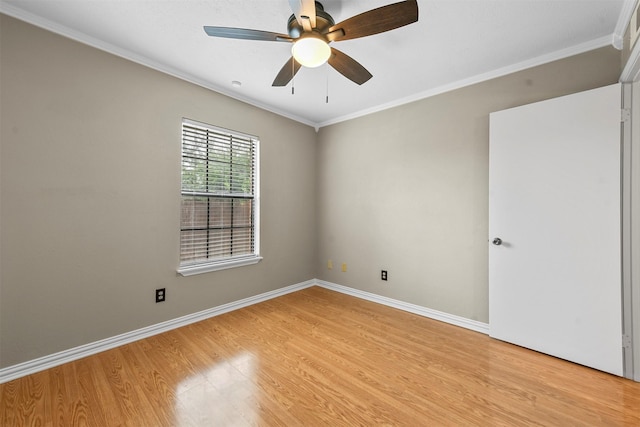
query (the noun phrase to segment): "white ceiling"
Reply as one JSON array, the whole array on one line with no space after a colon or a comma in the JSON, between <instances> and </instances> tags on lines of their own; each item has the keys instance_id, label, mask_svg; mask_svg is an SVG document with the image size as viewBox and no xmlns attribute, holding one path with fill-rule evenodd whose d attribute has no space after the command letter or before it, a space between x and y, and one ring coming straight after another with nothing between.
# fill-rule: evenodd
<instances>
[{"instance_id":1,"label":"white ceiling","mask_svg":"<svg viewBox=\"0 0 640 427\"><path fill-rule=\"evenodd\" d=\"M419 21L406 27L359 39L336 42L331 45L357 60L373 74L373 78L360 87L326 66L313 69L302 68L294 80L296 94L291 94L291 85L275 89L271 84L277 73L290 56L290 43L238 40L208 37L203 30L204 25L238 27L285 33L291 11L288 0L0 0L0 11L7 14L91 45L155 68L313 126L319 127L528 67L607 45L618 45L636 0L419 0ZM398 0L323 0L322 5L337 23L352 16ZM239 88L232 85L232 81L242 82ZM328 85L329 103L324 102Z\"/></svg>"}]
</instances>

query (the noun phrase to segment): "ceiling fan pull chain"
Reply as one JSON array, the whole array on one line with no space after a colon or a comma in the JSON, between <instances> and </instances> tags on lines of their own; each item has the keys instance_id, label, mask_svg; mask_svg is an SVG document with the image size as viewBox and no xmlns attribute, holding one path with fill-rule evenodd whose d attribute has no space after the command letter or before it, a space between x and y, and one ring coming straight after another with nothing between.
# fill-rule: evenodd
<instances>
[{"instance_id":1,"label":"ceiling fan pull chain","mask_svg":"<svg viewBox=\"0 0 640 427\"><path fill-rule=\"evenodd\" d=\"M291 84L292 82L291 94L294 95L295 89L294 90L295 72L295 61L293 57L292 57L291 61L292 65L292 73Z\"/></svg>"},{"instance_id":2,"label":"ceiling fan pull chain","mask_svg":"<svg viewBox=\"0 0 640 427\"><path fill-rule=\"evenodd\" d=\"M328 61L325 66L326 70L326 98L325 103L328 104L329 102L329 70L330 72Z\"/></svg>"}]
</instances>

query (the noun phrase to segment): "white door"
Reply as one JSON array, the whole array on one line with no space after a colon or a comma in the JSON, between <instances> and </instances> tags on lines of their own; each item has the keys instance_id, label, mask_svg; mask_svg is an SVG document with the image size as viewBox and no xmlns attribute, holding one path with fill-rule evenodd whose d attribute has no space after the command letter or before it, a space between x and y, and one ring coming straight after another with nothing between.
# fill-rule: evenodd
<instances>
[{"instance_id":1,"label":"white door","mask_svg":"<svg viewBox=\"0 0 640 427\"><path fill-rule=\"evenodd\" d=\"M617 375L622 375L620 173L620 107L621 87L617 84L593 90L494 113L490 116L490 157L489 290L490 336Z\"/></svg>"}]
</instances>

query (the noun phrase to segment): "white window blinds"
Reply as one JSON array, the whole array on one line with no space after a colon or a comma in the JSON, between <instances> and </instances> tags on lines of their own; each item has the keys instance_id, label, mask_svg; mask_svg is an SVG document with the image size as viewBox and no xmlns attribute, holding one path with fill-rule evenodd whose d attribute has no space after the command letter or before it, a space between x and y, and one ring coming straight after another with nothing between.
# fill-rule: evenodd
<instances>
[{"instance_id":1,"label":"white window blinds","mask_svg":"<svg viewBox=\"0 0 640 427\"><path fill-rule=\"evenodd\" d=\"M205 124L183 119L182 128L182 199L180 237L180 268L206 265L221 268L237 265L239 261L259 258L258 229L258 138ZM218 269L212 268L205 271Z\"/></svg>"}]
</instances>

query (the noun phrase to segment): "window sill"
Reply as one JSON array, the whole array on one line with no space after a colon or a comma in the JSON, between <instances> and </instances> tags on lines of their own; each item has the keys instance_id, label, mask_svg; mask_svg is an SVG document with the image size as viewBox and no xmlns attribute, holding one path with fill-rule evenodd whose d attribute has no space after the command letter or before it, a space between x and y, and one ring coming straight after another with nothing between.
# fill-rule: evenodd
<instances>
[{"instance_id":1,"label":"window sill","mask_svg":"<svg viewBox=\"0 0 640 427\"><path fill-rule=\"evenodd\" d=\"M242 258L202 264L186 266L182 266L177 269L178 274L184 276L188 276L205 273L221 270L244 266L255 264L261 261L263 258L259 256L254 256L252 257Z\"/></svg>"}]
</instances>

